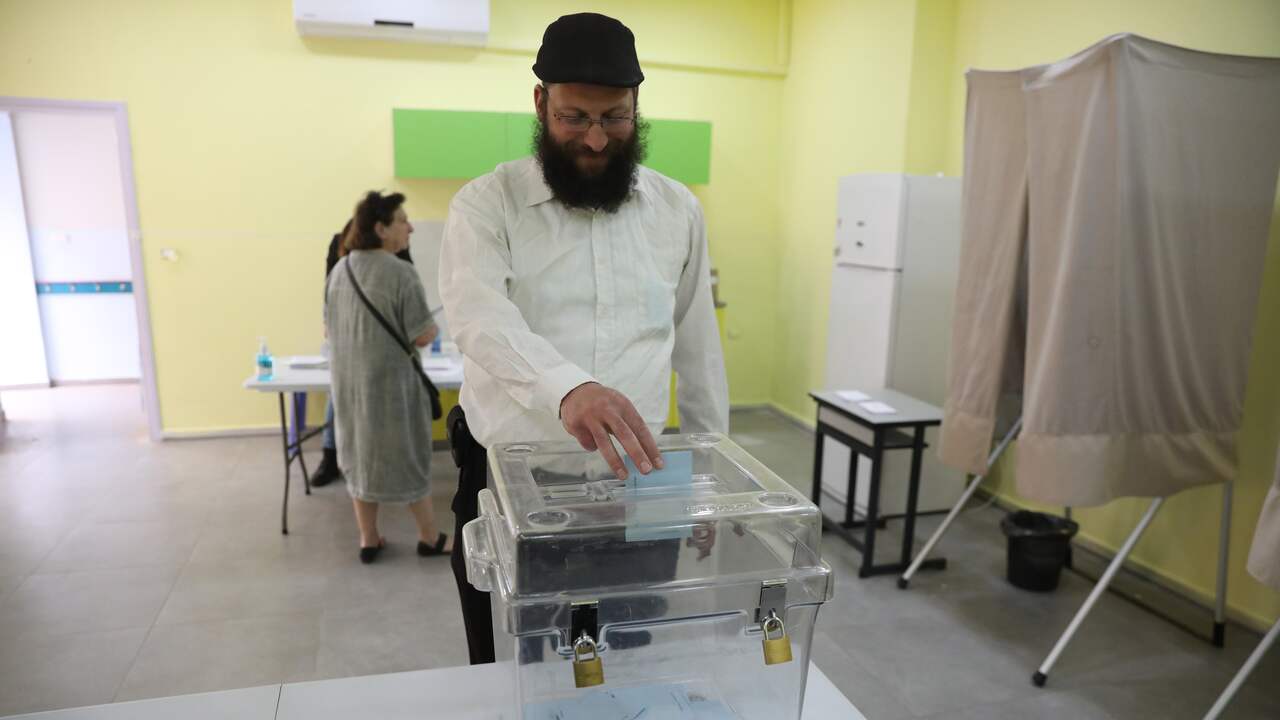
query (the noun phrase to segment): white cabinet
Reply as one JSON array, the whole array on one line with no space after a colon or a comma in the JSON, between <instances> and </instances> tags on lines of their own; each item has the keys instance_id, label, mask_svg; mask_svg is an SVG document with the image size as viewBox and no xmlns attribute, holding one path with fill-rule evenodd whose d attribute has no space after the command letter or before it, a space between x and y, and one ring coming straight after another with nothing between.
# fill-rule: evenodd
<instances>
[{"instance_id":1,"label":"white cabinet","mask_svg":"<svg viewBox=\"0 0 1280 720\"><path fill-rule=\"evenodd\" d=\"M889 269L901 268L901 244L899 240L902 223L905 177L901 175L860 175L840 178L838 186L835 263Z\"/></svg>"},{"instance_id":2,"label":"white cabinet","mask_svg":"<svg viewBox=\"0 0 1280 720\"><path fill-rule=\"evenodd\" d=\"M838 182L837 220L829 318L825 389L852 390L889 387L940 407L943 402L960 234L960 181L956 178L872 174L843 177ZM963 489L963 475L942 465L936 458L936 428L925 434L930 447L926 452L921 475L919 510L925 512L948 509ZM848 479L849 452L837 442L825 443L822 479L824 494L823 511L841 520ZM889 451L882 473L881 514L904 513L910 452ZM871 465L865 458L859 462L856 507L864 512Z\"/></svg>"}]
</instances>

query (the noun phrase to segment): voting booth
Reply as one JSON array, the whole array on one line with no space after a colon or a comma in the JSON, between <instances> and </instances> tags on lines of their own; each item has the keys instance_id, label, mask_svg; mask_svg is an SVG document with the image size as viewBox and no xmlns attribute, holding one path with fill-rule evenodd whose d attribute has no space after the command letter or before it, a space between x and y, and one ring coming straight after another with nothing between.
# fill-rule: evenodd
<instances>
[{"instance_id":1,"label":"voting booth","mask_svg":"<svg viewBox=\"0 0 1280 720\"><path fill-rule=\"evenodd\" d=\"M812 634L819 608L832 596L833 578L820 554L821 518L816 506L722 434L659 435L665 467L642 477L630 464L627 481L618 480L599 455L572 442L499 444L489 448L490 488L479 493L480 516L463 528L468 577L475 588L492 593L499 661L512 657L517 715L525 720L633 718L720 718L794 720L800 717Z\"/></svg>"}]
</instances>

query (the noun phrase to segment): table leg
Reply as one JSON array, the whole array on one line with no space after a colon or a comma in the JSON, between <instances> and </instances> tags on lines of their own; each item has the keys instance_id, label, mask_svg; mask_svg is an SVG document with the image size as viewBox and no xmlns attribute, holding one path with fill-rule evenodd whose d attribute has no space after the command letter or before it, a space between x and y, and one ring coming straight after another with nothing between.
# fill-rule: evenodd
<instances>
[{"instance_id":1,"label":"table leg","mask_svg":"<svg viewBox=\"0 0 1280 720\"><path fill-rule=\"evenodd\" d=\"M846 493L846 498L844 522L845 527L854 527L854 512L856 493L856 481L859 453L850 447L850 460Z\"/></svg>"},{"instance_id":2,"label":"table leg","mask_svg":"<svg viewBox=\"0 0 1280 720\"><path fill-rule=\"evenodd\" d=\"M294 393L292 401L294 425L296 429L296 440L294 451L299 462L304 481L305 495L311 495L311 488L303 451L302 444L306 428L305 422L306 406L306 393Z\"/></svg>"},{"instance_id":3,"label":"table leg","mask_svg":"<svg viewBox=\"0 0 1280 720\"><path fill-rule=\"evenodd\" d=\"M875 561L875 537L879 514L879 500L881 473L883 465L883 454L884 430L878 429L874 431L873 449L870 460L873 464L871 468L865 536L863 551L862 565L859 572L859 576L864 578L873 575L872 571Z\"/></svg>"},{"instance_id":4,"label":"table leg","mask_svg":"<svg viewBox=\"0 0 1280 720\"><path fill-rule=\"evenodd\" d=\"M925 426L916 426L913 440L912 459L909 482L906 514L902 548L902 565L909 565L912 559L914 542L914 533L918 502L920 475L924 448Z\"/></svg>"},{"instance_id":5,"label":"table leg","mask_svg":"<svg viewBox=\"0 0 1280 720\"><path fill-rule=\"evenodd\" d=\"M278 393L283 452L285 467L284 493L282 503L282 534L288 535L287 519L290 478L290 469L291 461L289 447L289 431L284 398L285 393Z\"/></svg>"}]
</instances>

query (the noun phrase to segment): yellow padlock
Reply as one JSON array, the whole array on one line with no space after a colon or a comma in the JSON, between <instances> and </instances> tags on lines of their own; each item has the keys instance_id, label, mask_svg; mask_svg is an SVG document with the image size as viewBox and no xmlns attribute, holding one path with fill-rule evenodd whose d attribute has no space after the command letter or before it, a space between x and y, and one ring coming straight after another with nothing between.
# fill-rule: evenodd
<instances>
[{"instance_id":1,"label":"yellow padlock","mask_svg":"<svg viewBox=\"0 0 1280 720\"><path fill-rule=\"evenodd\" d=\"M575 684L576 688L584 688L602 685L604 681L602 661L599 655L597 645L590 637L583 633L575 643L573 651L573 664ZM585 661L581 656L584 651L594 656Z\"/></svg>"},{"instance_id":2,"label":"yellow padlock","mask_svg":"<svg viewBox=\"0 0 1280 720\"><path fill-rule=\"evenodd\" d=\"M782 621L772 610L762 624L764 638L762 642L765 664L772 665L786 663L792 661L792 649ZM774 638L770 638L771 629L776 629L778 636Z\"/></svg>"}]
</instances>

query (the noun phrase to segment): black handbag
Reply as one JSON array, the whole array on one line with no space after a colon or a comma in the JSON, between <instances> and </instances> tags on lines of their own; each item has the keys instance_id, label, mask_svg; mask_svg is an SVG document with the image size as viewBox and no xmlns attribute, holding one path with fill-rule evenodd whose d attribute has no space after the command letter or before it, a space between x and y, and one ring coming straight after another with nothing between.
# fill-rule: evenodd
<instances>
[{"instance_id":1,"label":"black handbag","mask_svg":"<svg viewBox=\"0 0 1280 720\"><path fill-rule=\"evenodd\" d=\"M422 367L419 353L412 345L399 334L369 300L359 284L351 268L351 261L349 255L345 266L348 277L361 301L377 321L406 353L411 364L426 387L430 400L433 420L439 420L443 415L442 407L438 390Z\"/></svg>"}]
</instances>

